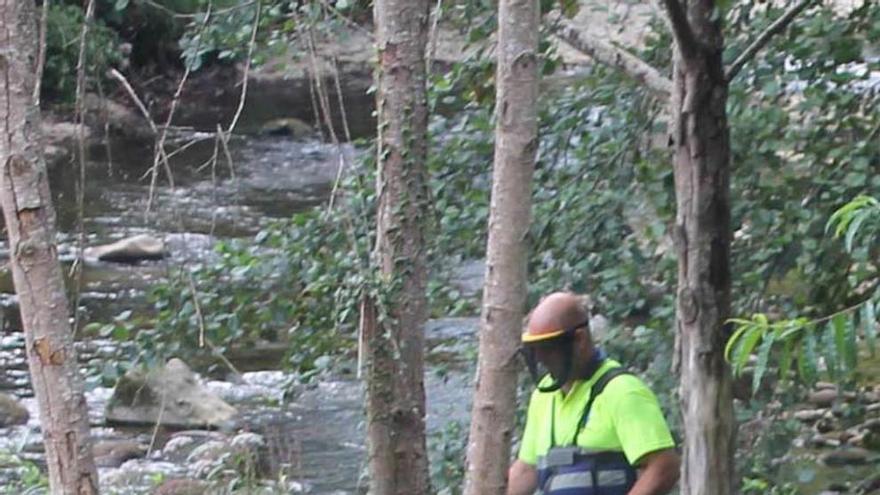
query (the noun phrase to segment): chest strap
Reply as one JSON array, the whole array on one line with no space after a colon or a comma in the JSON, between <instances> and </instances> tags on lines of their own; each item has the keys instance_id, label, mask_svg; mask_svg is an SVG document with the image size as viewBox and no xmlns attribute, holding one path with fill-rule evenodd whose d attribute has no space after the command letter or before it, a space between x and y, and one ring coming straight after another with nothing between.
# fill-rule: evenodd
<instances>
[{"instance_id":1,"label":"chest strap","mask_svg":"<svg viewBox=\"0 0 880 495\"><path fill-rule=\"evenodd\" d=\"M577 439L580 433L586 425L588 420L590 411L595 400L602 392L609 382L618 376L632 374L623 367L616 367L610 369L600 376L591 388L590 397L585 406L579 422L572 439L568 445L576 445ZM555 444L555 435L551 439Z\"/></svg>"}]
</instances>

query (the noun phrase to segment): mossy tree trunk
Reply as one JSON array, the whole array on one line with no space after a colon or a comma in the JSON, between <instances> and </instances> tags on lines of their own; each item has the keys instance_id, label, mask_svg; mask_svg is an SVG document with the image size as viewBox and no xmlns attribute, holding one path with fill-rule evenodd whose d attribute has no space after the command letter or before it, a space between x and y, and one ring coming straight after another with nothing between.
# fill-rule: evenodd
<instances>
[{"instance_id":1,"label":"mossy tree trunk","mask_svg":"<svg viewBox=\"0 0 880 495\"><path fill-rule=\"evenodd\" d=\"M427 43L429 2L425 0L375 0L374 11L379 68L377 72L378 150L378 196L376 261L379 269L380 291L367 299L363 307L362 328L367 364L367 427L369 448L370 492L376 495L417 495L430 493L425 439L424 344L424 324L427 316L426 281L425 227L428 221L429 201L426 166L427 152L427 107L425 50Z\"/></svg>"}]
</instances>

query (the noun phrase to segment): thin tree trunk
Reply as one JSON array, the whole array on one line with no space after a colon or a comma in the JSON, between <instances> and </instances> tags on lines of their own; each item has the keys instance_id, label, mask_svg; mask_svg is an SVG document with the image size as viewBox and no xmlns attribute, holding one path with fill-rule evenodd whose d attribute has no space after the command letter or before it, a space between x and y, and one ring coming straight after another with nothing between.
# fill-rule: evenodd
<instances>
[{"instance_id":1,"label":"thin tree trunk","mask_svg":"<svg viewBox=\"0 0 880 495\"><path fill-rule=\"evenodd\" d=\"M10 248L10 261L26 339L26 351L34 391L38 402L52 494L87 495L98 493L97 474L91 450L88 415L74 349L66 294L55 243L55 214L51 202L47 173L40 146L39 127L39 111L33 99L37 33L33 2L8 0L0 5L3 30L0 36L0 69L4 76L0 105L5 111L0 139L0 204L3 210Z\"/></svg>"},{"instance_id":2,"label":"thin tree trunk","mask_svg":"<svg viewBox=\"0 0 880 495\"><path fill-rule=\"evenodd\" d=\"M728 336L724 326L730 310L730 156L729 129L726 114L728 87L722 63L723 39L713 0L689 0L683 8L676 0L666 0L676 38L672 103L675 184L677 205L675 238L679 262L677 302L677 334L679 353L681 404L685 434L682 495L726 495L734 493L734 467L735 423L733 414L731 376L722 351Z\"/></svg>"},{"instance_id":3,"label":"thin tree trunk","mask_svg":"<svg viewBox=\"0 0 880 495\"><path fill-rule=\"evenodd\" d=\"M516 399L517 365L515 358L519 343L527 289L526 265L527 255L527 234L530 226L532 178L537 147L538 33L540 12L538 0L501 0L499 7L499 23L496 110L496 137L487 257L477 379L474 397L467 457L465 495L505 494L506 472L510 457Z\"/></svg>"},{"instance_id":4,"label":"thin tree trunk","mask_svg":"<svg viewBox=\"0 0 880 495\"><path fill-rule=\"evenodd\" d=\"M426 168L427 146L427 107L425 54L430 3L426 0L375 0L375 13L379 62L377 93L378 124L378 167L377 260L380 267L381 294L368 298L363 309L363 340L368 361L367 392L367 428L369 448L370 492L376 495L417 495L430 493L425 436L425 398L423 378L424 326L427 315L426 292L425 226L428 220L428 202Z\"/></svg>"}]
</instances>

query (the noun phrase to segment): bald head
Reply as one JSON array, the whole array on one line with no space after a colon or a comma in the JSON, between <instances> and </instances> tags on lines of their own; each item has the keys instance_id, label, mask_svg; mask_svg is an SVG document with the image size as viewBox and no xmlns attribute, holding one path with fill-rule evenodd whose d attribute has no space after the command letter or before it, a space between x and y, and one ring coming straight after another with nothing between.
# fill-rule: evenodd
<instances>
[{"instance_id":1,"label":"bald head","mask_svg":"<svg viewBox=\"0 0 880 495\"><path fill-rule=\"evenodd\" d=\"M580 297L574 294L566 292L557 292L546 296L531 312L528 323L528 332L535 334L570 328L588 321L589 315L583 305ZM587 325L587 335L589 329Z\"/></svg>"}]
</instances>

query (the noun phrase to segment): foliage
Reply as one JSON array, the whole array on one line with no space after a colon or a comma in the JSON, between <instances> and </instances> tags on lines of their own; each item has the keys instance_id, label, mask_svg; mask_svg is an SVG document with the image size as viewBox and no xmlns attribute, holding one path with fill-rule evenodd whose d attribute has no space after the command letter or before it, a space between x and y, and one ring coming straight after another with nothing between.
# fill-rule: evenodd
<instances>
[{"instance_id":1,"label":"foliage","mask_svg":"<svg viewBox=\"0 0 880 495\"><path fill-rule=\"evenodd\" d=\"M46 35L46 58L44 67L42 91L46 98L70 103L75 99L76 83L76 68L78 63L80 40L84 16L82 8L72 5L51 3L49 7ZM109 67L119 62L118 39L115 33L98 19L90 24L86 43L85 64L94 75L100 78Z\"/></svg>"},{"instance_id":2,"label":"foliage","mask_svg":"<svg viewBox=\"0 0 880 495\"><path fill-rule=\"evenodd\" d=\"M830 6L815 6L798 18L785 36L779 36L735 81L730 90L730 115L734 172L732 187L734 237L733 252L734 292L734 312L742 314L768 309L788 315L816 316L833 313L862 299L857 288L864 281L877 279L876 269L865 262L873 256L868 245L848 255L841 244L823 236L828 213L839 206L839 200L875 191L880 185L871 172L879 157L876 147L867 145L879 122L876 90L870 90L872 72L878 69L878 61L864 55L868 49L865 41L874 37L880 10L867 4L843 17ZM748 22L749 30L761 29L779 15L779 9L750 10L746 2L729 14L734 21ZM746 32L733 38L728 50L731 56L752 40Z\"/></svg>"},{"instance_id":3,"label":"foliage","mask_svg":"<svg viewBox=\"0 0 880 495\"><path fill-rule=\"evenodd\" d=\"M257 234L254 245L221 244L218 250L219 260L215 263L201 266L190 273L178 273L178 277L193 277L194 284L181 284L180 278L168 285L160 285L153 291L152 298L158 313L155 338L170 345L163 352L183 352L197 347L199 330L203 328L205 336L222 353L234 342L238 346L278 340L290 343L289 362L293 368L308 374L316 371L322 357L350 346L357 318L357 310L370 275L363 269L372 236L367 226L352 222L347 213L317 209L292 216L291 221L281 222ZM364 196L350 203L371 204L373 197Z\"/></svg>"},{"instance_id":4,"label":"foliage","mask_svg":"<svg viewBox=\"0 0 880 495\"><path fill-rule=\"evenodd\" d=\"M798 376L804 381L810 383L816 380L820 356L829 379L834 380L848 376L856 369L858 354L858 332L862 333L867 346L872 355L875 351L877 336L876 301L880 300L880 293L874 285L874 292L860 303L828 316L814 320L801 317L770 323L766 315L758 313L751 320L731 319L738 328L728 341L725 354L732 363L735 373L741 373L753 352L757 349L753 388L757 388L770 363L771 350L782 347L778 368L781 379L786 379L796 360ZM845 250L851 254L858 246L852 243L865 239L857 236L863 226L872 228L867 240L872 240L876 237L880 218L880 204L874 197L859 196L832 213L825 230L833 230L835 238L844 237Z\"/></svg>"},{"instance_id":5,"label":"foliage","mask_svg":"<svg viewBox=\"0 0 880 495\"><path fill-rule=\"evenodd\" d=\"M15 472L11 479L4 480L5 484L0 490L0 494L17 495L28 495L45 493L48 489L48 479L41 471L38 465L31 461L23 458L19 453L6 451L0 452L0 465L3 465L4 471L9 470ZM4 472L4 476L10 475Z\"/></svg>"},{"instance_id":6,"label":"foliage","mask_svg":"<svg viewBox=\"0 0 880 495\"><path fill-rule=\"evenodd\" d=\"M872 143L880 126L876 91L869 88L871 71L878 71L878 61L866 55L880 28L880 8L868 4L843 14L821 5L814 6L746 66L730 87L729 114L733 159L732 196L734 314L756 314L735 320L726 352L738 373L754 365L753 386L777 368L784 380L796 375L809 382L823 374L844 380L852 371L859 334L874 342L878 278L874 201L865 199L828 217L844 197L878 196L877 165L880 153ZM564 288L593 295L596 311L610 319L607 350L630 366L642 369L668 412L675 408L674 377L669 371L673 348L675 268L670 232L674 217L673 181L668 152L656 143L664 136L663 107L650 100L639 87L612 70L595 66L589 73L557 82L549 77L541 107L539 162L535 174L534 208L529 265L530 303L543 293ZM198 329L204 324L206 337L221 350L234 343L280 338L290 341L294 365L308 374L320 366L319 356L349 349L361 294L377 286L365 269L371 244L374 196L370 175L365 172L342 185L343 200L333 210L304 212L261 233L252 244L228 244L220 250L218 263L203 265L191 273L197 291L189 290L189 272L182 272L153 295L160 316L156 329L144 333L149 343L176 351L197 346ZM475 313L478 302L448 289L451 265L484 256L493 144L494 67L487 37L496 28L491 1L445 4L447 16L479 50L431 79L431 190L435 208L430 256L432 266L431 289L432 314ZM733 60L782 10L761 1L729 3L726 60ZM660 26L645 49L645 57L664 71L669 71L669 36ZM785 493L757 468L748 474L747 491ZM288 39L304 26L267 20L267 39ZM241 42L248 22L243 11L237 35L213 38L205 47ZM457 472L443 460L433 474L447 486L455 486ZM318 22L327 13L303 5L304 22ZM455 458L455 442L451 437L440 450L441 459ZM554 67L554 55L544 42L547 71ZM823 235L829 227L843 242ZM192 301L199 300L201 320Z\"/></svg>"},{"instance_id":7,"label":"foliage","mask_svg":"<svg viewBox=\"0 0 880 495\"><path fill-rule=\"evenodd\" d=\"M467 443L467 425L457 421L449 421L442 430L430 436L428 440L430 458L431 480L431 485L438 495L453 495L461 493L461 489L464 479L464 464L461 460L465 458Z\"/></svg>"}]
</instances>

